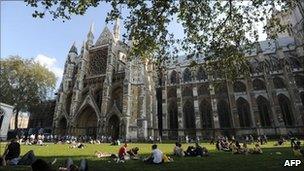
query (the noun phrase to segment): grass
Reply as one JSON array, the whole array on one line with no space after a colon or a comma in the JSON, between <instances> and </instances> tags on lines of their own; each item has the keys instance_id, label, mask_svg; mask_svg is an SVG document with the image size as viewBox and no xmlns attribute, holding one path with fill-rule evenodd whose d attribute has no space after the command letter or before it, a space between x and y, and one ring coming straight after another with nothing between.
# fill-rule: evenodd
<instances>
[{"instance_id":1,"label":"grass","mask_svg":"<svg viewBox=\"0 0 304 171\"><path fill-rule=\"evenodd\" d=\"M165 163L161 165L148 165L139 160L134 160L123 163L116 163L109 159L100 159L94 156L95 150L111 153L117 153L119 148L118 146L111 146L108 144L87 144L86 149L69 149L68 145L48 144L48 146L28 146L22 145L22 154L23 154L30 150L34 150L37 157L50 161L57 157L57 161L54 167L64 166L64 161L69 157L71 157L77 165L82 158L88 159L89 165L89 170L95 171L104 170L125 170L140 171L144 170L151 171L159 170L166 171L180 171L185 170L189 171L204 170L277 170L304 170L304 158L298 158L294 156L290 147L290 143L285 143L285 145L280 147L273 147L274 142L270 142L267 144L262 146L263 151L263 155L234 155L228 152L220 152L216 151L215 146L207 143L201 143L201 145L207 147L211 153L211 157L186 157L182 158L174 157L174 163ZM140 150L139 152L143 156L148 156L151 150L151 144L130 143L129 148L138 146ZM283 167L286 159L300 159L303 163L298 167ZM174 146L173 143L167 144L163 143L158 145L161 150L166 154L171 154ZM15 171L20 170L32 170L28 167L19 166L15 167L0 167L0 170L11 170ZM5 146L2 143L0 151L2 153ZM184 151L188 146L188 144L183 144ZM280 152L282 154L276 154L276 152ZM252 148L252 145L248 146Z\"/></svg>"}]
</instances>

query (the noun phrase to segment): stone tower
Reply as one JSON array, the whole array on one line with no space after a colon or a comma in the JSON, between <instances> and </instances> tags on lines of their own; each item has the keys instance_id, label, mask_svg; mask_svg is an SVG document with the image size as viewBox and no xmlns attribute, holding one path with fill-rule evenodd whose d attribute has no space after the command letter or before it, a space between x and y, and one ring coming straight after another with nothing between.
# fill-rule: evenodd
<instances>
[{"instance_id":1,"label":"stone tower","mask_svg":"<svg viewBox=\"0 0 304 171\"><path fill-rule=\"evenodd\" d=\"M78 54L75 43L71 48L66 62L64 76L58 94L54 122L54 129L56 134L84 135L88 135L96 137L101 136L110 136L115 139L119 138L126 139L145 139L149 136L153 136L157 128L154 123L156 119L156 114L154 79L153 65L148 61L144 61L139 58L132 57L128 57L129 46L120 40L119 20L116 20L114 27L113 33L106 26L94 44L93 26L91 26L87 36L86 42L84 42L79 55Z\"/></svg>"}]
</instances>

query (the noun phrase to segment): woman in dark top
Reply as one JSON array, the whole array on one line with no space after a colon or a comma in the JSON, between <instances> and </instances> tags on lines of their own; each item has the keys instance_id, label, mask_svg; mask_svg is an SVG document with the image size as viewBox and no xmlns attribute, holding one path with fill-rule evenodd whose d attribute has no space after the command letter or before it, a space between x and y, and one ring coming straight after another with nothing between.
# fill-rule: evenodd
<instances>
[{"instance_id":1,"label":"woman in dark top","mask_svg":"<svg viewBox=\"0 0 304 171\"><path fill-rule=\"evenodd\" d=\"M7 146L5 151L4 154L6 156L5 159L7 160L11 160L15 158L18 158L20 155L20 145L17 141L17 139L13 139Z\"/></svg>"}]
</instances>

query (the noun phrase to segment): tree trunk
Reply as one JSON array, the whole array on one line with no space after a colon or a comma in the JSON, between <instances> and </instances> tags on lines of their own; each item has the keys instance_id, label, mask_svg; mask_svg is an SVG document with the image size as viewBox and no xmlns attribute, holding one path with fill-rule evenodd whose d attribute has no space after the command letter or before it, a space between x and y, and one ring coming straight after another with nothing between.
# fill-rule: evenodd
<instances>
[{"instance_id":1,"label":"tree trunk","mask_svg":"<svg viewBox=\"0 0 304 171\"><path fill-rule=\"evenodd\" d=\"M15 117L15 130L18 129L18 119L19 113L19 109L17 107Z\"/></svg>"}]
</instances>

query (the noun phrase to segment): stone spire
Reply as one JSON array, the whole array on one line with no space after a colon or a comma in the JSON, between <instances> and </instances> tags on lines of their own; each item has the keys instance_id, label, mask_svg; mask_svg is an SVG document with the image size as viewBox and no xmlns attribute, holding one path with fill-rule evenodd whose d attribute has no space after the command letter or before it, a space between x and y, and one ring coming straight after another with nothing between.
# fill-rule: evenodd
<instances>
[{"instance_id":1,"label":"stone spire","mask_svg":"<svg viewBox=\"0 0 304 171\"><path fill-rule=\"evenodd\" d=\"M94 23L92 23L90 27L89 31L87 35L87 42L88 46L92 46L93 44L94 37L93 32Z\"/></svg>"},{"instance_id":2,"label":"stone spire","mask_svg":"<svg viewBox=\"0 0 304 171\"><path fill-rule=\"evenodd\" d=\"M75 42L74 42L69 51L69 53L73 53L78 54L76 46L75 47Z\"/></svg>"},{"instance_id":3,"label":"stone spire","mask_svg":"<svg viewBox=\"0 0 304 171\"><path fill-rule=\"evenodd\" d=\"M118 16L115 21L114 30L113 29L114 39L116 43L120 38L120 19Z\"/></svg>"}]
</instances>

